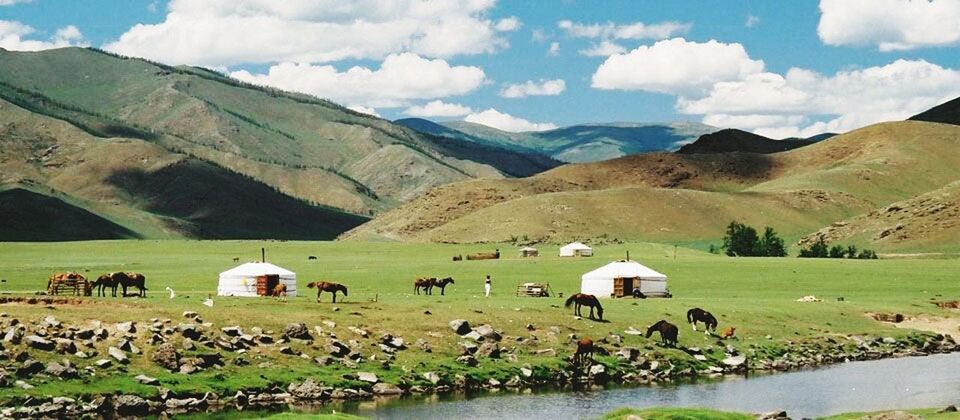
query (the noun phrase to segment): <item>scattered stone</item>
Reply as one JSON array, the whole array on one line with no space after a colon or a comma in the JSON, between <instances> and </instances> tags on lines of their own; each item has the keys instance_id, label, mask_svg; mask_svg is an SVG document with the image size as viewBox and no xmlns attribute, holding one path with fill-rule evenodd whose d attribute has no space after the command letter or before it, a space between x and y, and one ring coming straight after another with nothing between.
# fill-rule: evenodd
<instances>
[{"instance_id":1,"label":"scattered stone","mask_svg":"<svg viewBox=\"0 0 960 420\"><path fill-rule=\"evenodd\" d=\"M362 337L366 338L369 336L369 332L363 329L362 329L355 327L351 326L347 328L355 334L359 335Z\"/></svg>"},{"instance_id":2,"label":"scattered stone","mask_svg":"<svg viewBox=\"0 0 960 420\"><path fill-rule=\"evenodd\" d=\"M191 363L185 363L181 365L179 369L179 373L187 375L197 372L199 368Z\"/></svg>"},{"instance_id":3,"label":"scattered stone","mask_svg":"<svg viewBox=\"0 0 960 420\"><path fill-rule=\"evenodd\" d=\"M129 363L129 359L123 351L116 347L112 346L108 348L108 354L120 363L125 364Z\"/></svg>"},{"instance_id":4,"label":"scattered stone","mask_svg":"<svg viewBox=\"0 0 960 420\"><path fill-rule=\"evenodd\" d=\"M432 383L430 384L436 385L441 381L441 377L435 372L430 371L432 372L426 372L422 375L424 379L425 379L430 382Z\"/></svg>"},{"instance_id":5,"label":"scattered stone","mask_svg":"<svg viewBox=\"0 0 960 420\"><path fill-rule=\"evenodd\" d=\"M180 365L180 356L175 347L172 344L166 343L157 347L152 356L152 361L163 367L172 371L178 370Z\"/></svg>"},{"instance_id":6,"label":"scattered stone","mask_svg":"<svg viewBox=\"0 0 960 420\"><path fill-rule=\"evenodd\" d=\"M177 329L183 337L193 340L199 340L202 336L202 335L194 324L186 324L182 323L177 325Z\"/></svg>"},{"instance_id":7,"label":"scattered stone","mask_svg":"<svg viewBox=\"0 0 960 420\"><path fill-rule=\"evenodd\" d=\"M55 346L54 342L43 338L36 335L29 335L24 338L25 342L29 347L41 350L49 351L54 350Z\"/></svg>"},{"instance_id":8,"label":"scattered stone","mask_svg":"<svg viewBox=\"0 0 960 420\"><path fill-rule=\"evenodd\" d=\"M127 322L117 323L116 326L117 331L124 334L129 334L136 333L136 328L134 322Z\"/></svg>"},{"instance_id":9,"label":"scattered stone","mask_svg":"<svg viewBox=\"0 0 960 420\"><path fill-rule=\"evenodd\" d=\"M238 326L228 326L230 327L225 327L221 328L221 331L225 334L230 337L237 337L242 335L242 329Z\"/></svg>"},{"instance_id":10,"label":"scattered stone","mask_svg":"<svg viewBox=\"0 0 960 420\"><path fill-rule=\"evenodd\" d=\"M304 323L290 323L283 329L283 336L288 339L295 339L312 340L312 336L311 336L307 327Z\"/></svg>"},{"instance_id":11,"label":"scattered stone","mask_svg":"<svg viewBox=\"0 0 960 420\"><path fill-rule=\"evenodd\" d=\"M320 400L325 399L327 393L320 384L319 384L312 379L308 379L301 384L291 383L287 389L288 393L301 400Z\"/></svg>"},{"instance_id":12,"label":"scattered stone","mask_svg":"<svg viewBox=\"0 0 960 420\"><path fill-rule=\"evenodd\" d=\"M521 374L525 377L529 378L532 377L533 371L533 370L528 367L522 367L521 370Z\"/></svg>"},{"instance_id":13,"label":"scattered stone","mask_svg":"<svg viewBox=\"0 0 960 420\"><path fill-rule=\"evenodd\" d=\"M556 353L555 349L551 348L546 349L538 350L537 350L535 354L539 356L551 357L555 357Z\"/></svg>"},{"instance_id":14,"label":"scattered stone","mask_svg":"<svg viewBox=\"0 0 960 420\"><path fill-rule=\"evenodd\" d=\"M483 343L476 351L477 355L493 359L499 359L501 355L501 351L497 343Z\"/></svg>"},{"instance_id":15,"label":"scattered stone","mask_svg":"<svg viewBox=\"0 0 960 420\"><path fill-rule=\"evenodd\" d=\"M455 319L457 320L450 321L449 325L452 330L459 335L464 335L472 331L470 327L469 322L463 319Z\"/></svg>"},{"instance_id":16,"label":"scattered stone","mask_svg":"<svg viewBox=\"0 0 960 420\"><path fill-rule=\"evenodd\" d=\"M374 384L379 382L379 379L376 374L368 372L357 372L357 379L361 381L370 383Z\"/></svg>"},{"instance_id":17,"label":"scattered stone","mask_svg":"<svg viewBox=\"0 0 960 420\"><path fill-rule=\"evenodd\" d=\"M95 362L95 366L102 368L107 368L111 366L113 362L111 360L107 359L100 359Z\"/></svg>"},{"instance_id":18,"label":"scattered stone","mask_svg":"<svg viewBox=\"0 0 960 420\"><path fill-rule=\"evenodd\" d=\"M297 352L292 349L292 348L288 346L283 346L285 347L280 347L279 352L279 353L289 355L297 355Z\"/></svg>"},{"instance_id":19,"label":"scattered stone","mask_svg":"<svg viewBox=\"0 0 960 420\"><path fill-rule=\"evenodd\" d=\"M372 393L376 395L399 395L403 393L402 389L395 385L386 383L376 383L372 389Z\"/></svg>"},{"instance_id":20,"label":"scattered stone","mask_svg":"<svg viewBox=\"0 0 960 420\"><path fill-rule=\"evenodd\" d=\"M942 413L954 412L958 412L958 408L954 405L950 405L946 407L937 411L937 413L943 414Z\"/></svg>"},{"instance_id":21,"label":"scattered stone","mask_svg":"<svg viewBox=\"0 0 960 420\"><path fill-rule=\"evenodd\" d=\"M45 372L55 377L66 379L71 379L78 378L79 374L76 369L70 366L66 366L57 362L52 362L46 367Z\"/></svg>"},{"instance_id":22,"label":"scattered stone","mask_svg":"<svg viewBox=\"0 0 960 420\"><path fill-rule=\"evenodd\" d=\"M326 320L322 321L322 323L329 328L332 329L336 328L336 324L337 325L334 321L330 320Z\"/></svg>"},{"instance_id":23,"label":"scattered stone","mask_svg":"<svg viewBox=\"0 0 960 420\"><path fill-rule=\"evenodd\" d=\"M595 364L591 365L588 372L591 377L601 377L606 375L606 367L602 364Z\"/></svg>"},{"instance_id":24,"label":"scattered stone","mask_svg":"<svg viewBox=\"0 0 960 420\"><path fill-rule=\"evenodd\" d=\"M147 400L135 395L120 395L114 399L115 409L117 413L123 416L142 416L149 413L149 404Z\"/></svg>"},{"instance_id":25,"label":"scattered stone","mask_svg":"<svg viewBox=\"0 0 960 420\"><path fill-rule=\"evenodd\" d=\"M461 354L467 355L468 354L472 354L476 352L478 348L477 344L469 341L459 342L460 351L461 349Z\"/></svg>"},{"instance_id":26,"label":"scattered stone","mask_svg":"<svg viewBox=\"0 0 960 420\"><path fill-rule=\"evenodd\" d=\"M421 350L427 353L432 353L432 348L430 344L424 340L423 339L419 339L415 342L415 346Z\"/></svg>"},{"instance_id":27,"label":"scattered stone","mask_svg":"<svg viewBox=\"0 0 960 420\"><path fill-rule=\"evenodd\" d=\"M117 347L121 350L135 354L139 354L140 352L139 348L135 346L131 340L124 339L119 342Z\"/></svg>"},{"instance_id":28,"label":"scattered stone","mask_svg":"<svg viewBox=\"0 0 960 420\"><path fill-rule=\"evenodd\" d=\"M724 365L732 367L738 367L742 365L746 362L746 357L741 355L742 356L734 356L725 358L722 362Z\"/></svg>"},{"instance_id":29,"label":"scattered stone","mask_svg":"<svg viewBox=\"0 0 960 420\"><path fill-rule=\"evenodd\" d=\"M142 375L137 375L134 379L138 382L142 384L149 385L160 385L160 381L156 378L151 377L141 374Z\"/></svg>"},{"instance_id":30,"label":"scattered stone","mask_svg":"<svg viewBox=\"0 0 960 420\"><path fill-rule=\"evenodd\" d=\"M22 378L28 378L44 370L45 366L40 362L32 359L29 359L22 363L24 364L16 370L16 376Z\"/></svg>"},{"instance_id":31,"label":"scattered stone","mask_svg":"<svg viewBox=\"0 0 960 420\"><path fill-rule=\"evenodd\" d=\"M186 338L181 342L181 347L186 351L191 351L196 349L196 346L193 340L189 339L190 338Z\"/></svg>"},{"instance_id":32,"label":"scattered stone","mask_svg":"<svg viewBox=\"0 0 960 420\"><path fill-rule=\"evenodd\" d=\"M478 365L478 361L477 360L474 356L470 355L463 355L456 358L456 362L462 364L472 367L474 367Z\"/></svg>"},{"instance_id":33,"label":"scattered stone","mask_svg":"<svg viewBox=\"0 0 960 420\"><path fill-rule=\"evenodd\" d=\"M786 412L787 411L781 410L777 410L779 411L775 411L758 415L757 418L759 420L772 420L785 419L789 419L789 417Z\"/></svg>"},{"instance_id":34,"label":"scattered stone","mask_svg":"<svg viewBox=\"0 0 960 420\"><path fill-rule=\"evenodd\" d=\"M480 341L484 339L482 335L476 331L470 331L470 332L464 335L463 334L463 338L469 339L475 341Z\"/></svg>"}]
</instances>

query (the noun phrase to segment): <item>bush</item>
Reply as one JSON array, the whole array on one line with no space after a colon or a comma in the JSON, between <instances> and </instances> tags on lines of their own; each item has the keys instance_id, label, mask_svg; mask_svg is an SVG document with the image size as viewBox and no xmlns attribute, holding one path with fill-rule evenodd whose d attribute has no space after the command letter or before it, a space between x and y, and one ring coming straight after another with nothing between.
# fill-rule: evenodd
<instances>
[{"instance_id":1,"label":"bush","mask_svg":"<svg viewBox=\"0 0 960 420\"><path fill-rule=\"evenodd\" d=\"M809 248L801 249L798 257L805 258L824 258L828 257L829 253L827 245L824 240L823 237L819 237L815 243L811 244Z\"/></svg>"},{"instance_id":2,"label":"bush","mask_svg":"<svg viewBox=\"0 0 960 420\"><path fill-rule=\"evenodd\" d=\"M843 258L845 254L845 250L843 246L839 245L835 245L829 248L829 257L832 258Z\"/></svg>"},{"instance_id":3,"label":"bush","mask_svg":"<svg viewBox=\"0 0 960 420\"><path fill-rule=\"evenodd\" d=\"M770 227L764 227L764 234L762 238L758 237L757 232L753 227L748 226L733 220L728 226L721 249L725 249L725 254L729 256L748 256L781 257L786 256L786 248L783 240L777 236L776 232ZM715 252L713 247L711 244L711 252Z\"/></svg>"},{"instance_id":4,"label":"bush","mask_svg":"<svg viewBox=\"0 0 960 420\"><path fill-rule=\"evenodd\" d=\"M858 251L857 247L853 245L845 247L839 244L829 247L823 237L819 237L816 241L807 248L801 249L798 257L805 258L830 258L869 259L878 259L877 254L873 250L866 249Z\"/></svg>"}]
</instances>

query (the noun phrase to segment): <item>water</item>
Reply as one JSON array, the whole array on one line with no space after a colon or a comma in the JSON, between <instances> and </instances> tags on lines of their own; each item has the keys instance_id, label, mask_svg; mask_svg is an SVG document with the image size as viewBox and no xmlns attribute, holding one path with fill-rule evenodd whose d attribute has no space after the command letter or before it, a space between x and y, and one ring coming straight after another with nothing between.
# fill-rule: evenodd
<instances>
[{"instance_id":1,"label":"water","mask_svg":"<svg viewBox=\"0 0 960 420\"><path fill-rule=\"evenodd\" d=\"M846 412L875 411L892 409L935 408L960 403L960 352L954 354L848 363L820 369L701 383L650 387L626 388L589 392L560 392L533 394L503 393L463 399L402 399L386 402L352 404L338 407L342 410L366 417L380 418L507 419L541 419L596 418L620 407L700 407L754 413L785 409L792 418L824 416Z\"/></svg>"}]
</instances>

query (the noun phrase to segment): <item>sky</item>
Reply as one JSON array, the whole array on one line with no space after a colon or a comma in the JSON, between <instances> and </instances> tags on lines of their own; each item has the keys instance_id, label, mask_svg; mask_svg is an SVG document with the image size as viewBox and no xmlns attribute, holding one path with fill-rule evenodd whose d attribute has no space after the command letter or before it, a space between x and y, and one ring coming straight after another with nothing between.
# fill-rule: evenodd
<instances>
[{"instance_id":1,"label":"sky","mask_svg":"<svg viewBox=\"0 0 960 420\"><path fill-rule=\"evenodd\" d=\"M466 120L510 131L536 131L582 123L695 121L723 128L738 128L777 138L847 131L878 122L903 119L960 95L960 0L805 0L791 1L499 0L0 0L0 47L10 50L39 50L69 46L89 46L175 65L184 64L208 67L249 82L307 93L388 119L419 117L440 121Z\"/></svg>"}]
</instances>

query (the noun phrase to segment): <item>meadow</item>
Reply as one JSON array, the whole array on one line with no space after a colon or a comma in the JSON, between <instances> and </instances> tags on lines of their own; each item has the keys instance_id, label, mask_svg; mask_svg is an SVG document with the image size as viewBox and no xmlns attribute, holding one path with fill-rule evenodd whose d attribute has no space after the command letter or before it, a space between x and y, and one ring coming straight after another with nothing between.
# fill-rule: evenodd
<instances>
[{"instance_id":1,"label":"meadow","mask_svg":"<svg viewBox=\"0 0 960 420\"><path fill-rule=\"evenodd\" d=\"M288 322L304 322L312 330L316 325L344 340L356 338L346 327L356 326L371 331L371 341L385 331L404 338L411 348L398 354L390 369L382 369L378 360L362 363L359 370L376 371L383 381L398 380L413 371L454 370L459 340L446 324L453 319L466 318L472 325L489 324L513 338L539 334L554 326L561 328L560 339L543 336L538 349L554 348L558 356L537 356L531 348L518 351L519 361L483 359L471 372L479 377L511 375L523 364L557 364L573 351L565 335L600 337L618 333L624 337L624 344L688 357L683 352L654 347L654 340L622 333L629 328L641 329L662 318L680 325L680 345L710 348L717 340L692 331L685 324L686 309L701 306L718 316L721 328L736 325L739 338L729 343L741 348L752 345L788 345L795 341L852 335L903 337L911 331L875 321L865 314L872 312L895 312L917 317L955 318L959 314L940 309L930 301L960 299L960 259L818 260L791 258L732 258L665 244L639 243L596 246L594 258L558 258L556 246L542 246L538 258L519 258L513 245L468 245L332 242L144 240L53 243L1 243L0 250L0 293L30 295L46 288L46 279L54 271L77 270L91 277L110 271L137 271L147 275L148 298L84 298L80 304L43 306L18 303L0 305L0 311L19 319L36 321L50 314L67 323L135 321L146 328L152 318L168 318L181 323L183 311L196 311L217 330L225 326L259 327L279 333ZM25 394L79 394L118 391L152 394L156 388L136 383L131 377L143 373L159 378L164 386L174 390L230 392L240 388L285 383L311 377L327 383L350 383L341 374L353 371L340 366L320 366L308 358L278 355L275 348L261 347L244 356L254 363L243 367L228 363L223 369L186 376L166 371L150 362L148 356L134 357L130 366L96 380L48 381L27 392L18 388L0 388L0 400ZM575 319L555 294L579 292L580 274L622 257L629 251L631 258L667 275L673 298L603 300L607 323ZM297 272L299 296L289 299L216 297L217 274L245 261L259 260L261 247L266 248L267 261ZM422 276L453 276L457 283L448 287L445 296L414 296L413 279ZM317 304L315 291L306 288L307 281L330 280L348 285L351 294L334 305L326 293ZM556 296L545 298L516 297L516 285L525 282L548 282ZM499 248L504 258L498 260L453 262L451 256ZM483 298L483 275L493 276L493 296ZM424 339L434 348L430 354L411 346L416 339ZM303 345L298 350L317 357L323 347ZM823 302L801 303L794 300L815 294ZM212 309L201 304L211 294L215 303ZM171 287L178 296L171 300L164 288ZM74 362L83 367L98 357ZM321 322L335 321L335 329Z\"/></svg>"}]
</instances>

